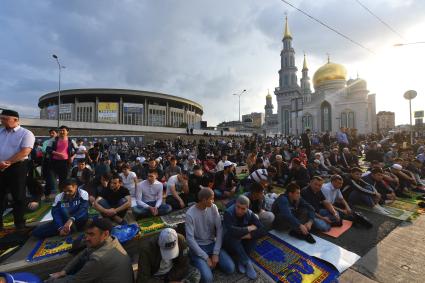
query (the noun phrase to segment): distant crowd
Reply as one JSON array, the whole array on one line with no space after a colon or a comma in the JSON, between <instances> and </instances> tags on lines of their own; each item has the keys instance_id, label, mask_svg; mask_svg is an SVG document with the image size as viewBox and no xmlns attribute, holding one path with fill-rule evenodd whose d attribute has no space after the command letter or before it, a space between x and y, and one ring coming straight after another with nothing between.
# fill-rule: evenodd
<instances>
[{"instance_id":1,"label":"distant crowd","mask_svg":"<svg viewBox=\"0 0 425 283\"><path fill-rule=\"evenodd\" d=\"M203 136L191 142L183 137L173 140L160 140L150 144L131 144L119 139L107 144L98 143L90 144L73 138L67 126L49 130L50 137L41 144L36 143L33 133L19 126L19 113L5 109L0 117L4 127L0 132L0 216L7 207L13 208L15 226L18 230L25 228L24 212L37 210L43 202L52 201L52 221L40 224L32 232L33 237L44 238L58 235L65 236L75 231L85 231L87 248L61 271L51 275L50 282L132 282L133 278L130 260L120 244L110 233L113 225L126 225L132 214L136 219L169 214L173 211L189 207L186 213L185 236L170 228L164 229L157 235L141 243L137 282L213 282L213 268L218 267L227 274L237 270L253 280L257 275L248 255L255 246L256 240L266 234L269 229L288 231L291 236L315 244L311 231L328 231L335 226L341 226L344 218L366 226L373 225L355 209L355 205L365 206L385 214L384 204L392 203L397 197L407 197L410 191L424 189L425 165L425 151L424 140L417 139L413 144L408 143L408 137L401 135L389 140L377 135L360 136L353 130L342 128L334 135L327 133L316 135L307 130L298 137L266 137L255 135L249 137L209 139ZM91 220L89 214L90 207L102 217ZM221 212L213 201L220 200L225 206ZM275 188L281 188L284 193L276 193Z\"/></svg>"}]
</instances>

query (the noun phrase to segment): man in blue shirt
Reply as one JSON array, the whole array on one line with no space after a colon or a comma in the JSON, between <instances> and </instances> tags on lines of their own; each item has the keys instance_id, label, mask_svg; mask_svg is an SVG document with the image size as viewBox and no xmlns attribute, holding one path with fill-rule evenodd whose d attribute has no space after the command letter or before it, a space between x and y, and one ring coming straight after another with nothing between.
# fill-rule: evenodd
<instances>
[{"instance_id":1,"label":"man in blue shirt","mask_svg":"<svg viewBox=\"0 0 425 283\"><path fill-rule=\"evenodd\" d=\"M249 256L250 252L254 247L257 239L266 234L266 231L264 227L257 216L249 209L250 201L247 196L241 195L237 198L236 202L225 211L223 224L225 230L223 243L225 250L229 252L232 256L236 256L238 260L238 268L241 273L245 273L251 279L256 279L256 274Z\"/></svg>"},{"instance_id":2,"label":"man in blue shirt","mask_svg":"<svg viewBox=\"0 0 425 283\"><path fill-rule=\"evenodd\" d=\"M51 211L53 220L48 223L43 224L35 228L32 235L38 238L45 238L57 235L64 236L68 235L74 230L82 231L88 219L89 196L87 192L81 189L78 189L77 181L74 179L67 179L62 185L63 192L56 196Z\"/></svg>"},{"instance_id":3,"label":"man in blue shirt","mask_svg":"<svg viewBox=\"0 0 425 283\"><path fill-rule=\"evenodd\" d=\"M314 208L303 199L301 198L300 187L294 183L290 183L286 189L286 193L279 196L272 205L272 212L275 214L274 225L275 230L290 230L289 235L306 241L310 243L314 243L316 242L310 233L315 217L315 213Z\"/></svg>"}]
</instances>

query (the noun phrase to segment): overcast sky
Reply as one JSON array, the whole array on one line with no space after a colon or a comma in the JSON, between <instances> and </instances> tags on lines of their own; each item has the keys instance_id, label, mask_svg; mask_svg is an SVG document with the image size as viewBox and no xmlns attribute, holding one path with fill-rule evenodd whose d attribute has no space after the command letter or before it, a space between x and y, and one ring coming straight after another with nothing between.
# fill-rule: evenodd
<instances>
[{"instance_id":1,"label":"overcast sky","mask_svg":"<svg viewBox=\"0 0 425 283\"><path fill-rule=\"evenodd\" d=\"M285 11L288 15L296 56L296 63L301 70L303 53L306 51L311 79L315 70L326 62L326 53L330 53L331 61L345 65L351 78L358 75L367 80L370 93L377 93L377 110L396 111L396 123L408 123L408 104L402 97L405 90L414 89L419 92L412 109L421 110L425 108L425 83L423 69L425 62L425 44L400 47L393 47L393 43L425 41L425 0L360 0L402 35L403 39L393 33L359 6L355 0L289 0L294 4L373 50L376 54L371 54L330 31L278 0L116 0L44 1L2 0L0 4L0 107L15 108L26 116L38 116L38 98L45 93L57 90L57 66L51 55L56 53L66 68L62 74L62 88L128 88L162 92L191 99L204 105L204 118L211 125L238 118L238 99L231 94L247 89L241 100L241 113L264 111L265 97L269 88L271 93L277 86Z\"/></svg>"}]
</instances>

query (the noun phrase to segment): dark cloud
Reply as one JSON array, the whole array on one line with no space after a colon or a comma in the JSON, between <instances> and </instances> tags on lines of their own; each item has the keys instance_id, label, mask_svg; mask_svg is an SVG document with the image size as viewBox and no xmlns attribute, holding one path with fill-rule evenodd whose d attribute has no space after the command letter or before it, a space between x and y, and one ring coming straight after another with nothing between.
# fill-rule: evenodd
<instances>
[{"instance_id":1,"label":"dark cloud","mask_svg":"<svg viewBox=\"0 0 425 283\"><path fill-rule=\"evenodd\" d=\"M2 51L0 55L0 104L18 107L28 115L38 114L37 102L40 95L57 89L57 66L51 55L55 52L66 67L63 72L63 88L107 87L143 89L163 92L192 99L204 105L205 117L211 124L237 118L237 98L231 94L243 89L249 89L241 102L242 112L253 111L262 111L266 89L277 86L277 72L280 67L280 54L284 15L288 10L298 65L304 49L316 68L317 62L324 62L327 51L337 61L343 63L355 62L370 55L277 0L262 0L212 1L200 0L174 1L170 0L152 1L147 0L65 1L3 1L0 13L0 37L2 41ZM372 49L378 46L384 40L399 40L395 36L358 6L354 1L334 1L293 1L297 5ZM405 29L424 17L424 1L364 1L368 6L403 34Z\"/></svg>"}]
</instances>

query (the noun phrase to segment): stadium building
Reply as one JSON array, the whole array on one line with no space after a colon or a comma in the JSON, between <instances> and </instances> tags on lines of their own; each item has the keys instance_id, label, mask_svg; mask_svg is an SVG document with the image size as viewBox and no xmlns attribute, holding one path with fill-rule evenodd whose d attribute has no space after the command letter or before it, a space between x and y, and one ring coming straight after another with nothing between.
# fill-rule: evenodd
<instances>
[{"instance_id":1,"label":"stadium building","mask_svg":"<svg viewBox=\"0 0 425 283\"><path fill-rule=\"evenodd\" d=\"M120 124L131 125L165 127L187 127L199 129L203 113L203 107L199 104L193 101L180 97L154 92L124 89L110 89L98 88L94 89L71 89L60 91L60 121L69 121ZM38 105L40 109L40 119L57 120L58 108L58 92L52 92L42 96L39 100Z\"/></svg>"}]
</instances>

